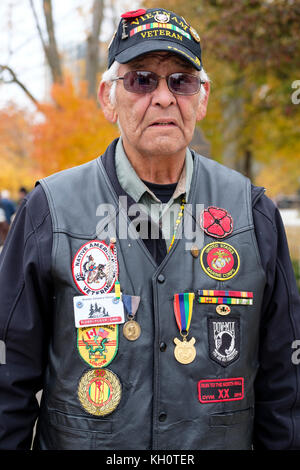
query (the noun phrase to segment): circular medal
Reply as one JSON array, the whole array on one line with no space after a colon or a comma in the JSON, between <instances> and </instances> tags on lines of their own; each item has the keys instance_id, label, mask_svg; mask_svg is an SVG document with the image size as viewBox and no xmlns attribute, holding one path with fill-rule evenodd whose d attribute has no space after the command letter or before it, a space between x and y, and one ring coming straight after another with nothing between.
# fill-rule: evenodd
<instances>
[{"instance_id":1,"label":"circular medal","mask_svg":"<svg viewBox=\"0 0 300 470\"><path fill-rule=\"evenodd\" d=\"M75 255L72 264L72 271L74 280L76 285L81 292L86 295L98 295L110 292L113 288L118 275L118 265L115 253L111 250L107 244L102 241L97 240L93 240L82 245Z\"/></svg>"},{"instance_id":2,"label":"circular medal","mask_svg":"<svg viewBox=\"0 0 300 470\"><path fill-rule=\"evenodd\" d=\"M225 281L234 277L237 273L239 269L240 265L240 261L239 256L235 248L228 244L223 242L215 242L209 244L204 247L201 253L200 258L200 262L203 269L207 275L214 279L221 281Z\"/></svg>"},{"instance_id":3,"label":"circular medal","mask_svg":"<svg viewBox=\"0 0 300 470\"><path fill-rule=\"evenodd\" d=\"M194 360L196 356L196 350L194 346L195 342L195 338L191 338L190 342L189 340L188 342L184 337L184 341L180 341L178 338L174 338L174 342L176 345L174 352L174 357L175 355L176 360L182 364L188 364L194 361Z\"/></svg>"},{"instance_id":4,"label":"circular medal","mask_svg":"<svg viewBox=\"0 0 300 470\"><path fill-rule=\"evenodd\" d=\"M109 365L116 355L118 348L118 325L112 324L111 325L79 328L77 330L77 345L78 351L83 360L92 367L100 368Z\"/></svg>"},{"instance_id":5,"label":"circular medal","mask_svg":"<svg viewBox=\"0 0 300 470\"><path fill-rule=\"evenodd\" d=\"M123 334L127 340L132 341L134 341L139 338L140 334L141 334L141 330L140 326L138 322L134 320L130 320L126 322L123 327Z\"/></svg>"},{"instance_id":6,"label":"circular medal","mask_svg":"<svg viewBox=\"0 0 300 470\"><path fill-rule=\"evenodd\" d=\"M87 372L83 375L79 383L78 390L78 397L84 409L89 413L96 416L104 416L114 411L120 402L122 390L121 389L121 384L117 376L112 371L105 369L95 369Z\"/></svg>"}]
</instances>

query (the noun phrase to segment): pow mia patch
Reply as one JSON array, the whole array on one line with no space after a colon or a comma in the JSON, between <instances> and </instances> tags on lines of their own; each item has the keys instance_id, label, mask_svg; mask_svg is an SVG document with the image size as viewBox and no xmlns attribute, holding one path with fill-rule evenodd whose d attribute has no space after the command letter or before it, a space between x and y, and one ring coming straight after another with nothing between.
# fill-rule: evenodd
<instances>
[{"instance_id":1,"label":"pow mia patch","mask_svg":"<svg viewBox=\"0 0 300 470\"><path fill-rule=\"evenodd\" d=\"M209 352L210 358L222 366L225 367L229 365L238 359L240 355L240 319L230 317L230 320L219 320L215 318L208 318L208 330Z\"/></svg>"}]
</instances>

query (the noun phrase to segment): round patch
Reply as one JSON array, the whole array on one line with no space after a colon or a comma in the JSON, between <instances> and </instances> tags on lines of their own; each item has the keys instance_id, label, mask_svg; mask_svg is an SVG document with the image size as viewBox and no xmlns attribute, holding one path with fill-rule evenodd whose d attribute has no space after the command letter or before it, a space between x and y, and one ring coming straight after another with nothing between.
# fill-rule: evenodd
<instances>
[{"instance_id":1,"label":"round patch","mask_svg":"<svg viewBox=\"0 0 300 470\"><path fill-rule=\"evenodd\" d=\"M230 214L224 209L213 206L210 206L202 212L200 219L200 224L205 233L210 236L217 238L223 238L231 234L233 230L233 220Z\"/></svg>"},{"instance_id":2,"label":"round patch","mask_svg":"<svg viewBox=\"0 0 300 470\"><path fill-rule=\"evenodd\" d=\"M221 281L225 281L234 277L237 273L239 269L240 265L240 261L239 256L236 250L230 245L226 243L222 242L216 242L208 244L204 247L201 253L200 258L201 265L206 274L212 278Z\"/></svg>"},{"instance_id":3,"label":"round patch","mask_svg":"<svg viewBox=\"0 0 300 470\"><path fill-rule=\"evenodd\" d=\"M92 367L100 368L105 367L114 359L118 349L118 325L113 324L111 325L92 327L78 328L77 333L77 346L80 356Z\"/></svg>"},{"instance_id":4,"label":"round patch","mask_svg":"<svg viewBox=\"0 0 300 470\"><path fill-rule=\"evenodd\" d=\"M118 265L116 255L111 250L107 244L102 241L97 240L93 240L83 245L78 251L75 256L72 265L72 271L74 280L79 290L86 295L98 295L110 292L113 288L118 274Z\"/></svg>"},{"instance_id":5,"label":"round patch","mask_svg":"<svg viewBox=\"0 0 300 470\"><path fill-rule=\"evenodd\" d=\"M168 23L170 20L170 15L165 12L161 12L163 13L157 13L154 17L155 20L159 23Z\"/></svg>"},{"instance_id":6,"label":"round patch","mask_svg":"<svg viewBox=\"0 0 300 470\"><path fill-rule=\"evenodd\" d=\"M120 402L122 390L121 389L121 384L116 374L109 370L105 369L95 369L85 373L80 380L78 388L78 397L84 409L90 414L98 416L104 416L114 411Z\"/></svg>"}]
</instances>

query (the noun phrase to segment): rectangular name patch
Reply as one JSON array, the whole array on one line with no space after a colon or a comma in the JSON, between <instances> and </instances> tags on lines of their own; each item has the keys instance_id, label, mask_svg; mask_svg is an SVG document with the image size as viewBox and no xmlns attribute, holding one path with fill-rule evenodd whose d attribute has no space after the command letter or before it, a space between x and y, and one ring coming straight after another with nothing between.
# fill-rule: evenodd
<instances>
[{"instance_id":1,"label":"rectangular name patch","mask_svg":"<svg viewBox=\"0 0 300 470\"><path fill-rule=\"evenodd\" d=\"M103 325L124 323L125 319L123 303L120 299L116 298L115 294L103 294L98 296L75 296L73 299L74 309L75 325L77 328Z\"/></svg>"},{"instance_id":2,"label":"rectangular name patch","mask_svg":"<svg viewBox=\"0 0 300 470\"><path fill-rule=\"evenodd\" d=\"M200 403L209 403L231 401L238 400L242 400L244 397L244 378L241 377L237 378L215 379L200 380L198 383L198 395Z\"/></svg>"}]
</instances>

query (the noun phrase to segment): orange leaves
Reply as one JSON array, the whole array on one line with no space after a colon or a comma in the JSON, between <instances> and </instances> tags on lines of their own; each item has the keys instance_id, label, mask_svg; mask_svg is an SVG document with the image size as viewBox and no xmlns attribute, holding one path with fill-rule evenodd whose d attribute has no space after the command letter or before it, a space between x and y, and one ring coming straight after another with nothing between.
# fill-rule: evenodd
<instances>
[{"instance_id":1,"label":"orange leaves","mask_svg":"<svg viewBox=\"0 0 300 470\"><path fill-rule=\"evenodd\" d=\"M63 85L55 84L52 88L52 94L53 104L41 104L39 109L43 112L42 120L34 126L33 131L34 144L33 151L33 158L37 161L42 172L46 175L77 165L84 163L102 154L110 142L118 136L117 128L107 122L101 110L95 101L87 97L85 84L80 84L79 91L77 91L71 79L67 78Z\"/></svg>"},{"instance_id":2,"label":"orange leaves","mask_svg":"<svg viewBox=\"0 0 300 470\"><path fill-rule=\"evenodd\" d=\"M16 197L20 186L32 187L36 179L38 179L38 174L34 165L30 157L31 149L31 135L30 116L22 110L17 109L12 106L0 110L0 190L4 189L8 189L12 195Z\"/></svg>"}]
</instances>

